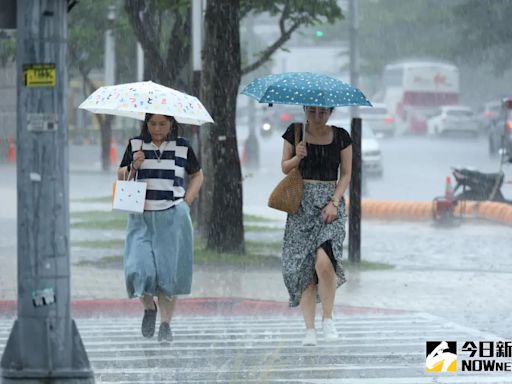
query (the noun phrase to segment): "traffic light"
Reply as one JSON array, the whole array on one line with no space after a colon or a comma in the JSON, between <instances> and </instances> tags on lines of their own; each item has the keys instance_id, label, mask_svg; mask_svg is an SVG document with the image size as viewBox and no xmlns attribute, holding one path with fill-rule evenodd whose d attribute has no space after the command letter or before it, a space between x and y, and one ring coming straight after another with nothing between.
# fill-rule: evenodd
<instances>
[{"instance_id":1,"label":"traffic light","mask_svg":"<svg viewBox=\"0 0 512 384\"><path fill-rule=\"evenodd\" d=\"M315 33L315 37L320 38L322 38L324 36L324 32L321 30L316 30Z\"/></svg>"}]
</instances>

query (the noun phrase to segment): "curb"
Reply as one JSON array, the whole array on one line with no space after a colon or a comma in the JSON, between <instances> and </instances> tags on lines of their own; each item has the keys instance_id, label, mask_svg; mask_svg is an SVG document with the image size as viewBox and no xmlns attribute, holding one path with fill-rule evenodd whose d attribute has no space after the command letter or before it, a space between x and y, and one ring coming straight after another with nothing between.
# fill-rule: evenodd
<instances>
[{"instance_id":1,"label":"curb","mask_svg":"<svg viewBox=\"0 0 512 384\"><path fill-rule=\"evenodd\" d=\"M268 300L257 300L238 298L192 298L188 299L178 299L176 307L176 315L195 316L254 316L275 315L290 316L299 315L299 311L294 308L289 308L288 303ZM72 317L85 318L106 316L109 317L139 317L142 312L142 307L139 301L135 299L102 299L98 300L77 300L71 302ZM400 314L410 312L405 310L335 305L336 313L347 315L366 314ZM16 300L5 300L0 302L0 317L15 317L17 313Z\"/></svg>"},{"instance_id":2,"label":"curb","mask_svg":"<svg viewBox=\"0 0 512 384\"><path fill-rule=\"evenodd\" d=\"M362 199L361 206L363 219L370 219L400 220L417 221L423 221L432 220L433 202L388 201L368 199ZM458 204L455 210L455 215L461 215L466 219L482 219L505 225L512 225L512 205L503 203L483 201L485 202L465 201Z\"/></svg>"}]
</instances>

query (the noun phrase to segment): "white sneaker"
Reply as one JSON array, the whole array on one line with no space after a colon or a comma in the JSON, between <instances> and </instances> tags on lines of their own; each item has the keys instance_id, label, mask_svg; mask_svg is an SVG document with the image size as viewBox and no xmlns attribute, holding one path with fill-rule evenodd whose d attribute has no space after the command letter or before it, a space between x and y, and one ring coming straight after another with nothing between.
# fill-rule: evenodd
<instances>
[{"instance_id":1,"label":"white sneaker","mask_svg":"<svg viewBox=\"0 0 512 384\"><path fill-rule=\"evenodd\" d=\"M305 337L304 338L302 342L302 345L305 346L316 346L317 344L316 330L314 329L306 329Z\"/></svg>"},{"instance_id":2,"label":"white sneaker","mask_svg":"<svg viewBox=\"0 0 512 384\"><path fill-rule=\"evenodd\" d=\"M334 323L332 319L324 319L322 322L323 331L323 335L325 340L330 341L338 339L338 334Z\"/></svg>"}]
</instances>

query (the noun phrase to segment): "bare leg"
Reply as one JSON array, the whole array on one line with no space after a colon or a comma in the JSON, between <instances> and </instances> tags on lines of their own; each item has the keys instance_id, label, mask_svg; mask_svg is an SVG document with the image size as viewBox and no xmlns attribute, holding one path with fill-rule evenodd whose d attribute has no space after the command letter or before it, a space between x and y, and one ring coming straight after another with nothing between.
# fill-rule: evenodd
<instances>
[{"instance_id":1,"label":"bare leg","mask_svg":"<svg viewBox=\"0 0 512 384\"><path fill-rule=\"evenodd\" d=\"M145 295L141 298L140 299L144 307L144 309L147 309L154 310L156 305L154 304L153 297L152 295Z\"/></svg>"},{"instance_id":2,"label":"bare leg","mask_svg":"<svg viewBox=\"0 0 512 384\"><path fill-rule=\"evenodd\" d=\"M332 318L332 315L336 290L336 275L331 261L328 256L322 248L316 250L316 263L315 267L319 281L318 287L320 299L322 303L323 315L323 319Z\"/></svg>"},{"instance_id":3,"label":"bare leg","mask_svg":"<svg viewBox=\"0 0 512 384\"><path fill-rule=\"evenodd\" d=\"M303 315L306 327L306 328L311 329L315 329L315 322L316 300L316 284L310 284L303 293L301 298L300 305Z\"/></svg>"},{"instance_id":4,"label":"bare leg","mask_svg":"<svg viewBox=\"0 0 512 384\"><path fill-rule=\"evenodd\" d=\"M159 294L158 297L158 301L160 309L160 318L162 323L165 322L170 323L174 311L176 300L176 298L169 298L163 294Z\"/></svg>"}]
</instances>

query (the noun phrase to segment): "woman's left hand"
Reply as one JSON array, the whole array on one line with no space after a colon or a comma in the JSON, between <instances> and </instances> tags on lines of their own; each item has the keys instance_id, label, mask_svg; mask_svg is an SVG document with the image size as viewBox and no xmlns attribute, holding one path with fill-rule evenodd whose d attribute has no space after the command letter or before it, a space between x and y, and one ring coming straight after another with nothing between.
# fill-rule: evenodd
<instances>
[{"instance_id":1,"label":"woman's left hand","mask_svg":"<svg viewBox=\"0 0 512 384\"><path fill-rule=\"evenodd\" d=\"M331 203L333 202L329 202L322 210L322 217L324 221L326 224L330 224L332 222L337 218L338 212L337 208Z\"/></svg>"}]
</instances>

